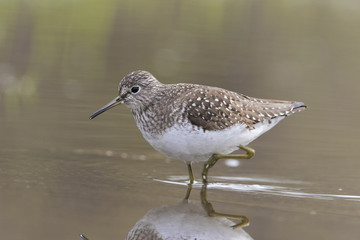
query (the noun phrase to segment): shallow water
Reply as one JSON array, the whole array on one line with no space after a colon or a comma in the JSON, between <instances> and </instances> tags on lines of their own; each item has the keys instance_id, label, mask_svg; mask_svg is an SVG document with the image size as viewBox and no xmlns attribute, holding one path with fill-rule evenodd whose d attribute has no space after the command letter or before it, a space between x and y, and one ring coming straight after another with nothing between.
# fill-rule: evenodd
<instances>
[{"instance_id":1,"label":"shallow water","mask_svg":"<svg viewBox=\"0 0 360 240\"><path fill-rule=\"evenodd\" d=\"M165 1L83 1L16 1L0 1L0 161L0 239L80 239L78 234L83 234L91 240L108 239L124 239L131 227L151 209L179 203L186 193L187 171L184 163L163 157L147 144L136 127L129 110L122 106L113 109L91 121L87 117L116 96L118 83L124 75L135 69L147 69L164 83L190 82L222 87L256 97L304 101L308 106L307 110L285 119L269 132L249 145L257 150L254 159L237 162L221 161L210 172L210 183L208 187L208 199L217 211L247 216L252 224L244 229L253 239L358 239L360 235L360 179L359 120L360 56L360 4L355 1L274 1L205 1L187 2ZM200 205L200 182L201 164L195 164L193 169L197 180L189 200Z\"/></svg>"}]
</instances>

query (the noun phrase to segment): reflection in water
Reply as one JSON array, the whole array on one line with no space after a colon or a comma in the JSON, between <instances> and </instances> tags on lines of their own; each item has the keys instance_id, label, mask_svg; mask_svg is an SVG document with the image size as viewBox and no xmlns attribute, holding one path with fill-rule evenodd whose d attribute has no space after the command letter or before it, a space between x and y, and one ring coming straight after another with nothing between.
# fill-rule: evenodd
<instances>
[{"instance_id":1,"label":"reflection in water","mask_svg":"<svg viewBox=\"0 0 360 240\"><path fill-rule=\"evenodd\" d=\"M249 221L247 217L243 216L220 213L215 211L211 204L207 199L207 184L203 184L200 196L202 205L193 203L186 199L175 205L162 206L152 209L140 219L128 233L126 240L144 240L148 239L155 240L171 239L176 240L190 239L203 240L214 240L223 239L229 240L233 239L242 240L249 240L254 239L241 228L249 225ZM191 193L191 185L188 185L187 195ZM88 240L82 233L79 237L83 240ZM240 220L240 224L230 220L230 219Z\"/></svg>"},{"instance_id":2,"label":"reflection in water","mask_svg":"<svg viewBox=\"0 0 360 240\"><path fill-rule=\"evenodd\" d=\"M250 176L249 179L216 179L208 186L209 200L216 200L215 209L229 213L241 203L241 213L245 213L255 225L255 230L247 229L253 238L270 240L289 239L359 239L360 193L360 149L360 130L356 120L360 115L352 103L360 102L360 67L360 0L335 1L225 1L135 1L113 0L97 1L5 0L0 3L0 239L18 239L35 240L51 236L51 240L76 239L80 228L92 240L124 238L134 223L151 207L164 205L164 199L182 195L186 185L185 180L167 179L167 175L186 175L182 163L162 158L145 143L127 109L119 109L98 123L88 122L87 115L99 101L106 101L115 91L113 87L122 75L139 67L151 70L167 82L196 82L225 88L256 96L302 99L311 106L307 114L299 114L252 145L260 150L256 161L232 162L241 168L225 168L221 164L215 171L223 176ZM173 186L148 180L155 176L181 186ZM202 184L196 183L191 197L197 200ZM279 176L286 179L305 180L309 183L295 183L279 180ZM261 176L268 175L269 179L253 178L255 174ZM144 203L137 207L135 199Z\"/></svg>"},{"instance_id":3,"label":"reflection in water","mask_svg":"<svg viewBox=\"0 0 360 240\"><path fill-rule=\"evenodd\" d=\"M83 235L81 233L80 238L83 240L88 240L88 238L87 238Z\"/></svg>"},{"instance_id":4,"label":"reflection in water","mask_svg":"<svg viewBox=\"0 0 360 240\"><path fill-rule=\"evenodd\" d=\"M201 197L201 202L203 207L209 216L214 217L224 217L228 218L237 219L241 220L241 222L232 226L232 228L246 227L247 226L251 223L250 222L246 216L237 215L220 213L215 211L212 205L207 199L207 184L203 184L200 195Z\"/></svg>"},{"instance_id":5,"label":"reflection in water","mask_svg":"<svg viewBox=\"0 0 360 240\"><path fill-rule=\"evenodd\" d=\"M313 199L330 200L336 200L338 199L352 201L360 201L360 195L335 194L325 193L310 193L302 191L300 189L282 186L273 185L257 184L248 184L238 183L238 181L247 181L268 183L287 184L309 184L309 183L300 181L284 180L270 179L262 178L228 177L223 176L219 177L213 177L213 179L217 179L219 181L223 180L232 181L236 183L226 182L217 182L206 185L210 189L227 190L241 192L245 192L259 194L264 194L280 196L303 198ZM169 180L165 180L153 179L156 181L173 184L180 185L185 185L187 184L182 182L185 177L180 177L174 176L169 178ZM202 186L197 183L192 186L198 188Z\"/></svg>"},{"instance_id":6,"label":"reflection in water","mask_svg":"<svg viewBox=\"0 0 360 240\"><path fill-rule=\"evenodd\" d=\"M142 218L140 219L130 231L126 239L130 240L139 239L199 239L209 240L216 239L253 239L241 228L235 229L231 227L235 223L224 217L209 217L202 207L196 204L187 201L183 201L175 205L163 206L152 209Z\"/></svg>"},{"instance_id":7,"label":"reflection in water","mask_svg":"<svg viewBox=\"0 0 360 240\"><path fill-rule=\"evenodd\" d=\"M211 186L212 189L226 189L235 191L246 192L250 192L276 195L292 197L305 198L315 199L330 200L340 199L347 200L356 201L360 201L360 195L344 195L338 194L316 193L310 193L302 192L296 189L279 186L252 185L239 184L221 183L216 183Z\"/></svg>"}]
</instances>

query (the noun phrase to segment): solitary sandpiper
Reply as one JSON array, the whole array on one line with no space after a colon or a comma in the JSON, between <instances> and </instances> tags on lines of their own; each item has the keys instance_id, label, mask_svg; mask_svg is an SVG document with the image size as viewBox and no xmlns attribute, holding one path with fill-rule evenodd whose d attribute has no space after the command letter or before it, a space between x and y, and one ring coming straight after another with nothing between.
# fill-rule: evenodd
<instances>
[{"instance_id":1,"label":"solitary sandpiper","mask_svg":"<svg viewBox=\"0 0 360 240\"><path fill-rule=\"evenodd\" d=\"M208 170L215 164L217 160L227 158L249 159L256 154L254 150L245 146L276 125L280 120L294 113L303 111L306 107L303 102L272 100L255 98L220 88L194 84L162 84L150 72L138 70L131 73L124 77L120 82L118 90L119 95L110 102L90 116L91 119L111 108L119 104L123 104L131 109L136 123L144 137L156 150L169 157L182 160L188 165L190 184L194 181L191 165L192 162L206 162L202 174L203 183L207 183ZM245 154L229 154L240 148L245 151Z\"/></svg>"}]
</instances>

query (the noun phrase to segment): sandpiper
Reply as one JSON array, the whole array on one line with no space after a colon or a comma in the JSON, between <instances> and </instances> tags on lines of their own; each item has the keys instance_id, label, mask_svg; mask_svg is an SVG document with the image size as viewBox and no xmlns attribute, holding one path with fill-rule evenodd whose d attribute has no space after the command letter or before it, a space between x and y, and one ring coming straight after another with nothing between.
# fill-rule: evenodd
<instances>
[{"instance_id":1,"label":"sandpiper","mask_svg":"<svg viewBox=\"0 0 360 240\"><path fill-rule=\"evenodd\" d=\"M255 98L220 88L194 84L164 84L158 81L153 75L146 71L138 70L127 75L121 80L118 89L118 96L110 102L90 116L90 120L116 105L123 104L131 109L135 121L143 136L154 149L171 158L182 160L188 165L190 184L194 181L191 165L194 162L206 162L202 174L203 183L207 183L208 170L215 164L218 159L231 158L251 158L256 152L246 145L276 125L280 120L294 113L303 111L306 107L303 102L262 99ZM245 154L229 154L240 148L244 150Z\"/></svg>"}]
</instances>

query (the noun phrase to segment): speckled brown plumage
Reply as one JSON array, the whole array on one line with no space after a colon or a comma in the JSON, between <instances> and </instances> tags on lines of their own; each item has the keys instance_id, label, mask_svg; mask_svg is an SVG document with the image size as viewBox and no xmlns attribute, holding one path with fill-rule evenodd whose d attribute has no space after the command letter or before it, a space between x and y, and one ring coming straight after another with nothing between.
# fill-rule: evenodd
<instances>
[{"instance_id":1,"label":"speckled brown plumage","mask_svg":"<svg viewBox=\"0 0 360 240\"><path fill-rule=\"evenodd\" d=\"M152 75L145 71L135 71L124 77L119 84L119 96L91 116L92 118L121 103L131 109L136 123L146 140L157 150L167 156L188 162L193 161L206 161L213 153L227 154L237 150L239 145L246 145L276 125L282 118L303 110L307 107L301 102L260 99L250 97L231 91L215 87L193 84L164 84L160 82Z\"/></svg>"},{"instance_id":2,"label":"speckled brown plumage","mask_svg":"<svg viewBox=\"0 0 360 240\"><path fill-rule=\"evenodd\" d=\"M200 127L206 130L219 130L228 128L236 124L245 124L249 129L253 128L253 125L259 122L269 121L273 118L284 116L287 116L299 110L299 108L294 108L294 102L289 101L269 100L253 98L227 90L213 87L207 87L199 86L194 92L194 96L183 100L188 102L187 116L191 123Z\"/></svg>"},{"instance_id":3,"label":"speckled brown plumage","mask_svg":"<svg viewBox=\"0 0 360 240\"><path fill-rule=\"evenodd\" d=\"M205 131L213 131L225 129L237 124L245 124L250 130L258 122L270 121L275 118L290 115L304 109L305 105L299 102L261 99L249 97L242 94L219 88L194 84L163 84L159 82L149 73L145 71L136 71L126 76L121 82L119 86L120 95L124 99L129 93L128 89L135 85L147 89L147 93L143 94L137 98L141 106L138 106L132 111L137 122L139 127L148 132L160 133L166 129L173 126L176 122L180 124L185 123L190 123L199 128Z\"/></svg>"}]
</instances>

